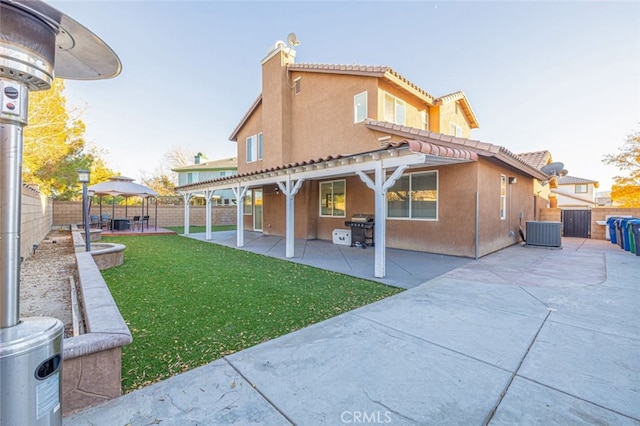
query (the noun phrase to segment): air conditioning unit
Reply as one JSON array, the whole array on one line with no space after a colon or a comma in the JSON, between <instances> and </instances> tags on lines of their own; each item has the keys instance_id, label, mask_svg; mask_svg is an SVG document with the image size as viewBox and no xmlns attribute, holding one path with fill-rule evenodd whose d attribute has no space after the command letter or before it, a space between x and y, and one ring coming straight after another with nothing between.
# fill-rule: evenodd
<instances>
[{"instance_id":1,"label":"air conditioning unit","mask_svg":"<svg viewBox=\"0 0 640 426\"><path fill-rule=\"evenodd\" d=\"M526 244L532 246L555 247L562 247L562 222L526 221Z\"/></svg>"}]
</instances>

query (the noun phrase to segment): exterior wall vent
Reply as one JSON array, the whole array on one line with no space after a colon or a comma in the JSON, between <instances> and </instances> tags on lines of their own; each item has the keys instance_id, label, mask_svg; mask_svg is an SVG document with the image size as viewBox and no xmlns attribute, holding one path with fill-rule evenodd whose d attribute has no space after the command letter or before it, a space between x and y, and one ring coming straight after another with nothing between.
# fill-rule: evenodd
<instances>
[{"instance_id":1,"label":"exterior wall vent","mask_svg":"<svg viewBox=\"0 0 640 426\"><path fill-rule=\"evenodd\" d=\"M526 221L526 241L527 245L549 247L562 247L562 222Z\"/></svg>"}]
</instances>

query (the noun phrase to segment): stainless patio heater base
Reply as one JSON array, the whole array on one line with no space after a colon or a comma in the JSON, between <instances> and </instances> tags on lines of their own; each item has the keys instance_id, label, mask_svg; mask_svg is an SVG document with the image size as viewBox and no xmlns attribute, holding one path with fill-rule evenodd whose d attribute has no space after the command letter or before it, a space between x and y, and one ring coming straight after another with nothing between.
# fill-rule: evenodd
<instances>
[{"instance_id":1,"label":"stainless patio heater base","mask_svg":"<svg viewBox=\"0 0 640 426\"><path fill-rule=\"evenodd\" d=\"M120 73L121 64L114 52L98 37L70 18L39 0L0 0L0 322L0 426L27 425L61 425L62 346L63 324L57 319L44 317L19 319L20 240L23 128L28 122L28 90L49 90L55 76L65 78L93 80L114 77Z\"/></svg>"}]
</instances>

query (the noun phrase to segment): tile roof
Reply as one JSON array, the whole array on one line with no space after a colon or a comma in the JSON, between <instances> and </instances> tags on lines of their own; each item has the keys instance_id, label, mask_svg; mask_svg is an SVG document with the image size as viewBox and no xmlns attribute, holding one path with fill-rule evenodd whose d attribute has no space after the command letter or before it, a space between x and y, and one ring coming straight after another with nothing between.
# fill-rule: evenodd
<instances>
[{"instance_id":1,"label":"tile roof","mask_svg":"<svg viewBox=\"0 0 640 426\"><path fill-rule=\"evenodd\" d=\"M176 187L176 190L185 189L190 189L203 187L209 184L221 182L234 179L243 178L305 166L313 165L334 160L339 160L358 157L402 148L406 146L412 152L425 154L442 158L465 161L477 161L478 157L476 153L462 148L450 148L419 140L408 139L388 144L376 150L346 155L337 154L314 158L306 160L240 174L213 179Z\"/></svg>"},{"instance_id":2,"label":"tile roof","mask_svg":"<svg viewBox=\"0 0 640 426\"><path fill-rule=\"evenodd\" d=\"M598 181L576 177L570 176L566 175L568 176L558 176L557 179L559 185L582 184L586 184L591 183L598 184Z\"/></svg>"},{"instance_id":3,"label":"tile roof","mask_svg":"<svg viewBox=\"0 0 640 426\"><path fill-rule=\"evenodd\" d=\"M370 129L396 135L402 137L409 137L452 148L463 149L474 152L481 156L488 157L494 157L518 169L531 176L541 180L546 180L547 176L543 173L526 162L521 158L504 147L497 145L476 140L467 139L443 134L390 123L366 119L364 124Z\"/></svg>"},{"instance_id":4,"label":"tile roof","mask_svg":"<svg viewBox=\"0 0 640 426\"><path fill-rule=\"evenodd\" d=\"M552 162L552 157L550 151L544 150L545 151L540 151L521 153L517 155L528 164L535 168L539 170L544 166Z\"/></svg>"}]
</instances>

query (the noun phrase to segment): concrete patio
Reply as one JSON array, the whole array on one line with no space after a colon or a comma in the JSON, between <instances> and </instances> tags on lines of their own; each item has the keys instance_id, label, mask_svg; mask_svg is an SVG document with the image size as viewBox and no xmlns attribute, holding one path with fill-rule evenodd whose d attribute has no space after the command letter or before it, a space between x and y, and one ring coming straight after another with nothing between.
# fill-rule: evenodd
<instances>
[{"instance_id":1,"label":"concrete patio","mask_svg":"<svg viewBox=\"0 0 640 426\"><path fill-rule=\"evenodd\" d=\"M514 246L475 261L461 259L461 265L400 294L228 356L207 365L65 418L65 425L116 424L256 424L269 425L292 424L436 424L440 425L529 424L552 425L583 424L640 424L640 259L603 240L564 239L562 250ZM407 253L407 258L392 260L399 268L388 268L391 281L400 282L400 273L419 281L420 271L449 260ZM346 260L332 263L330 270L362 266L362 274L373 273L367 250L354 249L361 260L356 262L346 248L337 248ZM276 254L279 242L269 248L268 239L246 240L246 250ZM312 242L296 249L302 263L316 250Z\"/></svg>"},{"instance_id":2,"label":"concrete patio","mask_svg":"<svg viewBox=\"0 0 640 426\"><path fill-rule=\"evenodd\" d=\"M473 259L396 249L387 249L386 277L378 279L374 277L374 247L369 247L365 249L334 244L328 241L296 239L294 244L295 258L285 259L285 241L283 237L265 235L258 232L244 231L244 246L239 249L267 256L312 266L322 269L329 270L402 288L412 288L455 268L469 263ZM236 231L213 232L210 242L230 247L236 248ZM189 234L188 237L205 241L205 233Z\"/></svg>"}]
</instances>

